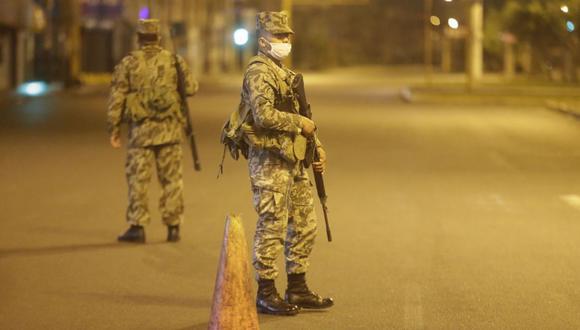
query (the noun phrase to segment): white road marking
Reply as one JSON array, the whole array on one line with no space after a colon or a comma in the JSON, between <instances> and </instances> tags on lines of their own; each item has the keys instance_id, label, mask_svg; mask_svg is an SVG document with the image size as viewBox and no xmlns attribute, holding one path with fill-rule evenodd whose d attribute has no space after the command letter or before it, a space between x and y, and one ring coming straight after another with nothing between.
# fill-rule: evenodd
<instances>
[{"instance_id":1,"label":"white road marking","mask_svg":"<svg viewBox=\"0 0 580 330\"><path fill-rule=\"evenodd\" d=\"M580 210L580 196L574 194L570 194L568 195L561 195L560 198L562 200L569 205L574 208Z\"/></svg>"},{"instance_id":2,"label":"white road marking","mask_svg":"<svg viewBox=\"0 0 580 330\"><path fill-rule=\"evenodd\" d=\"M493 194L489 196L497 205L506 207L506 204L502 196L498 194Z\"/></svg>"},{"instance_id":3,"label":"white road marking","mask_svg":"<svg viewBox=\"0 0 580 330\"><path fill-rule=\"evenodd\" d=\"M414 329L412 330L424 329L423 314L421 290L418 284L414 283L408 283L405 287L404 319L404 328L407 329Z\"/></svg>"},{"instance_id":4,"label":"white road marking","mask_svg":"<svg viewBox=\"0 0 580 330\"><path fill-rule=\"evenodd\" d=\"M479 206L483 207L487 209L501 209L505 211L509 212L513 211L513 205L510 205L509 201L507 201L501 194L497 193L492 193L488 194L479 196L475 199L475 203Z\"/></svg>"}]
</instances>

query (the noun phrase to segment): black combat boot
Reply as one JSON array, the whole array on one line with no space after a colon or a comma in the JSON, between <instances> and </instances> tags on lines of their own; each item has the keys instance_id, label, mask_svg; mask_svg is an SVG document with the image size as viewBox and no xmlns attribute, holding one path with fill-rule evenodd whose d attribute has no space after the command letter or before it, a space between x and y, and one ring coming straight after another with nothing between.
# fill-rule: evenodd
<instances>
[{"instance_id":1,"label":"black combat boot","mask_svg":"<svg viewBox=\"0 0 580 330\"><path fill-rule=\"evenodd\" d=\"M180 239L179 229L179 225L168 225L167 228L168 229L167 240L169 242L178 242Z\"/></svg>"},{"instance_id":2,"label":"black combat boot","mask_svg":"<svg viewBox=\"0 0 580 330\"><path fill-rule=\"evenodd\" d=\"M131 225L129 229L122 235L117 237L119 242L140 243L145 243L145 234L143 226L137 225Z\"/></svg>"},{"instance_id":3,"label":"black combat boot","mask_svg":"<svg viewBox=\"0 0 580 330\"><path fill-rule=\"evenodd\" d=\"M288 287L286 291L285 298L288 303L297 305L301 308L310 309L326 309L334 305L333 299L329 297L325 298L309 290L308 286L306 285L305 274L301 273L302 274L288 274Z\"/></svg>"},{"instance_id":4,"label":"black combat boot","mask_svg":"<svg viewBox=\"0 0 580 330\"><path fill-rule=\"evenodd\" d=\"M298 314L300 309L296 305L290 304L283 300L278 293L275 287L274 280L266 279L258 279L258 288L256 306L259 313L278 315L285 315L290 316Z\"/></svg>"}]
</instances>

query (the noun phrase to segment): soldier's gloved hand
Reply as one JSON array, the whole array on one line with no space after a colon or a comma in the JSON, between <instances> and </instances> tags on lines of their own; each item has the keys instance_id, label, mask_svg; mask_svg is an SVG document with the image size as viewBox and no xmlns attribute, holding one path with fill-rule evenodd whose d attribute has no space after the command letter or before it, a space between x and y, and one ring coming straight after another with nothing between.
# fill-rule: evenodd
<instances>
[{"instance_id":1,"label":"soldier's gloved hand","mask_svg":"<svg viewBox=\"0 0 580 330\"><path fill-rule=\"evenodd\" d=\"M306 117L301 116L301 123L302 135L309 137L313 136L314 133L316 129L315 123L311 120Z\"/></svg>"},{"instance_id":2,"label":"soldier's gloved hand","mask_svg":"<svg viewBox=\"0 0 580 330\"><path fill-rule=\"evenodd\" d=\"M314 171L324 173L326 166L327 158L325 150L321 147L318 147L317 149L319 156L319 161L317 162L312 163L312 164Z\"/></svg>"},{"instance_id":3,"label":"soldier's gloved hand","mask_svg":"<svg viewBox=\"0 0 580 330\"><path fill-rule=\"evenodd\" d=\"M112 134L110 137L110 143L113 148L121 148L121 140L119 135L117 134Z\"/></svg>"}]
</instances>

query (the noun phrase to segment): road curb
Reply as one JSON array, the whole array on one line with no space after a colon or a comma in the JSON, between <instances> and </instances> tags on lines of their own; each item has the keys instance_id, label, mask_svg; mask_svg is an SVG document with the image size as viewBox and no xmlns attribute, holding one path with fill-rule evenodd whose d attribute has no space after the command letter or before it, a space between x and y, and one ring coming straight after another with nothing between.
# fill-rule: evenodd
<instances>
[{"instance_id":1,"label":"road curb","mask_svg":"<svg viewBox=\"0 0 580 330\"><path fill-rule=\"evenodd\" d=\"M551 100L547 100L545 103L545 107L550 110L556 111L561 113L564 114L572 116L578 119L580 119L580 105L574 105L570 103L561 101Z\"/></svg>"}]
</instances>

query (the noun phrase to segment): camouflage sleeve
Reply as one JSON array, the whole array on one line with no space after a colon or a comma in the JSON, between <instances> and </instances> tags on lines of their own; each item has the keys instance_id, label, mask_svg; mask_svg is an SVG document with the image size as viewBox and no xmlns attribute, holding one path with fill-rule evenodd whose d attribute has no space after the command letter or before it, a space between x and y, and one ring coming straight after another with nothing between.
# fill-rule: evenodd
<instances>
[{"instance_id":1,"label":"camouflage sleeve","mask_svg":"<svg viewBox=\"0 0 580 330\"><path fill-rule=\"evenodd\" d=\"M255 67L250 69L246 75L245 82L255 124L263 128L294 133L298 133L301 131L300 120L300 115L280 111L274 108L276 83L274 78L269 75L266 71L259 67Z\"/></svg>"},{"instance_id":2,"label":"camouflage sleeve","mask_svg":"<svg viewBox=\"0 0 580 330\"><path fill-rule=\"evenodd\" d=\"M194 96L197 92L199 88L199 86L198 81L194 78L193 77L190 69L186 61L179 55L177 55L177 57L178 63L184 75L185 81L185 87L186 95L189 96Z\"/></svg>"},{"instance_id":3,"label":"camouflage sleeve","mask_svg":"<svg viewBox=\"0 0 580 330\"><path fill-rule=\"evenodd\" d=\"M129 91L129 85L127 67L128 58L125 58L121 63L116 66L112 77L111 86L111 90L108 103L107 122L108 130L109 134L118 134L120 129L125 103L126 96Z\"/></svg>"}]
</instances>

